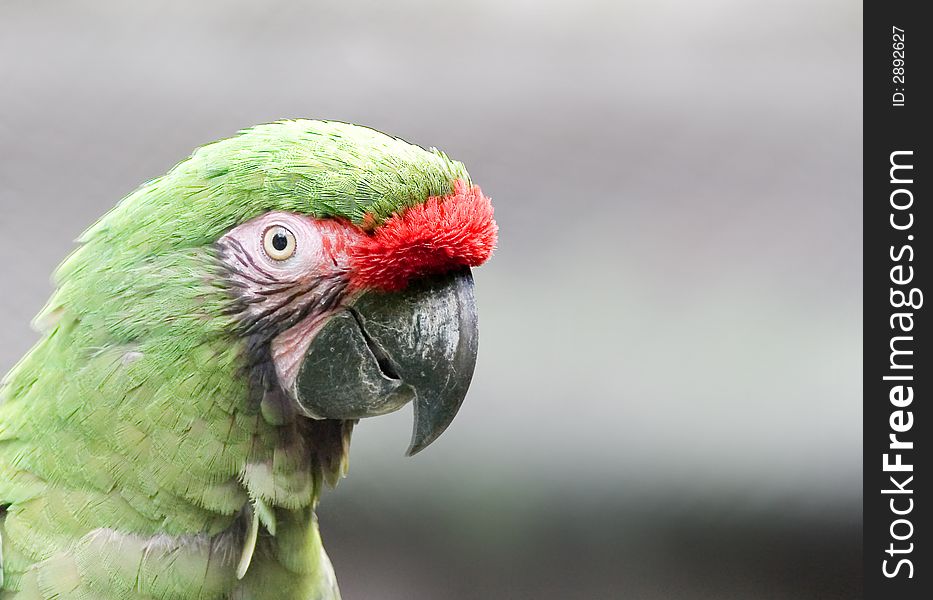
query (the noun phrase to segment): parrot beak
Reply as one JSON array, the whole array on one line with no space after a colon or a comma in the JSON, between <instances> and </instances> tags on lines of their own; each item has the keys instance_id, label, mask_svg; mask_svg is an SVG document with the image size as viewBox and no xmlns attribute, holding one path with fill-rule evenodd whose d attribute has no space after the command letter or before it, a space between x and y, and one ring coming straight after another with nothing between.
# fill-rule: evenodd
<instances>
[{"instance_id":1,"label":"parrot beak","mask_svg":"<svg viewBox=\"0 0 933 600\"><path fill-rule=\"evenodd\" d=\"M411 456L425 448L444 432L456 415L469 387L474 370L478 345L478 329L471 271L464 270L414 281L402 292L369 291L331 318L315 336L299 368L294 394L301 409L311 418L357 419L389 413L414 401L414 429L407 455Z\"/></svg>"}]
</instances>

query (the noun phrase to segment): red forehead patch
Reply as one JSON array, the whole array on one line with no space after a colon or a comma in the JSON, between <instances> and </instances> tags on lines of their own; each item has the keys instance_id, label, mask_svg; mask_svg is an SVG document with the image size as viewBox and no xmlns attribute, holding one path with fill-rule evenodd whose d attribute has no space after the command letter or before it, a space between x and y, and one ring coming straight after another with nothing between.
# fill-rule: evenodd
<instances>
[{"instance_id":1,"label":"red forehead patch","mask_svg":"<svg viewBox=\"0 0 933 600\"><path fill-rule=\"evenodd\" d=\"M371 234L355 244L350 254L351 282L357 288L378 288L390 291L402 289L414 277L445 272L464 266L473 267L484 263L490 256L496 244L498 227L493 217L493 209L490 199L484 195L478 186L469 186L461 180L457 180L451 193L442 197L432 196L423 204L408 208L404 213L390 217Z\"/></svg>"}]
</instances>

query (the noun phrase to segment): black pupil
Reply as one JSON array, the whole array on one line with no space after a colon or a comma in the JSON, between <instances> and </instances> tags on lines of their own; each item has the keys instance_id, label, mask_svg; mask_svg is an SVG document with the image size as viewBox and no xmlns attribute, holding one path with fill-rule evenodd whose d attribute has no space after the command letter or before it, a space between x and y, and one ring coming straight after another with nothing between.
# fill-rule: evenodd
<instances>
[{"instance_id":1,"label":"black pupil","mask_svg":"<svg viewBox=\"0 0 933 600\"><path fill-rule=\"evenodd\" d=\"M283 251L287 248L288 244L288 239L285 233L281 232L276 232L273 236L272 241L272 245L275 250L279 251Z\"/></svg>"}]
</instances>

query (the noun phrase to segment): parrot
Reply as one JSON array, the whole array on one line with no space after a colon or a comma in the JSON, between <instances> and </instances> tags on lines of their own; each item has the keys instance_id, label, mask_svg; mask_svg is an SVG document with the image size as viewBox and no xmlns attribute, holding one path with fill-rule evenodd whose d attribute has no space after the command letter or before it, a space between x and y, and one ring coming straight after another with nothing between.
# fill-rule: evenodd
<instances>
[{"instance_id":1,"label":"parrot","mask_svg":"<svg viewBox=\"0 0 933 600\"><path fill-rule=\"evenodd\" d=\"M478 325L472 270L490 259L499 235L491 201L461 164L435 148L427 149L367 127L331 120L293 119L254 126L200 147L166 173L132 191L79 237L76 248L54 272L54 292L33 323L40 339L4 378L0 390L0 600L232 599L339 600L335 572L322 544L316 510L321 493L346 475L351 431L361 418L380 416L412 404L414 425L408 455L422 451L448 428L461 406L473 377L478 347Z\"/></svg>"}]
</instances>

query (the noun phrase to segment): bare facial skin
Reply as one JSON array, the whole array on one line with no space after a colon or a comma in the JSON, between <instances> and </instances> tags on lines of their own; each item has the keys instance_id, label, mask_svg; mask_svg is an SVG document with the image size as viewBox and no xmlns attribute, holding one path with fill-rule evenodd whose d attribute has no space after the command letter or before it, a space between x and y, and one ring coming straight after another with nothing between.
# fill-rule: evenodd
<instances>
[{"instance_id":1,"label":"bare facial skin","mask_svg":"<svg viewBox=\"0 0 933 600\"><path fill-rule=\"evenodd\" d=\"M228 280L236 290L242 307L241 318L248 332L268 340L275 369L282 389L291 395L302 358L320 327L348 298L346 293L348 264L346 248L358 234L345 224L286 212L270 212L238 226L220 239L221 256L228 269Z\"/></svg>"}]
</instances>

